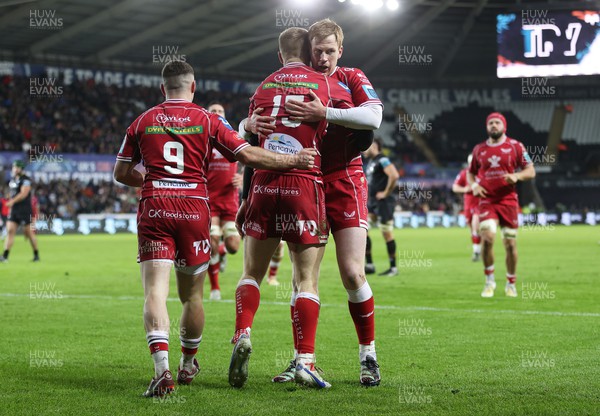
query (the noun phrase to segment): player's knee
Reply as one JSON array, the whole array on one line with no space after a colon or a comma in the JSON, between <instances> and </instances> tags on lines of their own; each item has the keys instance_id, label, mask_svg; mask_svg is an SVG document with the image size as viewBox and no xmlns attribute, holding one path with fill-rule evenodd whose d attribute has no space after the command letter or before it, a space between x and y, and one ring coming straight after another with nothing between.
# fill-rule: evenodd
<instances>
[{"instance_id":1,"label":"player's knee","mask_svg":"<svg viewBox=\"0 0 600 416\"><path fill-rule=\"evenodd\" d=\"M393 220L390 220L386 222L381 224L381 229L382 233L386 234L390 234L393 233Z\"/></svg>"},{"instance_id":2,"label":"player's knee","mask_svg":"<svg viewBox=\"0 0 600 416\"><path fill-rule=\"evenodd\" d=\"M222 231L223 236L227 250L232 254L236 252L239 248L239 235L234 221L229 221L224 224Z\"/></svg>"},{"instance_id":3,"label":"player's knee","mask_svg":"<svg viewBox=\"0 0 600 416\"><path fill-rule=\"evenodd\" d=\"M481 221L479 224L479 231L482 236L486 236L484 235L489 234L495 235L497 231L497 224L495 220L493 219L486 219L488 220Z\"/></svg>"},{"instance_id":4,"label":"player's knee","mask_svg":"<svg viewBox=\"0 0 600 416\"><path fill-rule=\"evenodd\" d=\"M517 236L517 229L514 228L502 227L501 231L503 239L504 239L509 243L514 244Z\"/></svg>"},{"instance_id":5,"label":"player's knee","mask_svg":"<svg viewBox=\"0 0 600 416\"><path fill-rule=\"evenodd\" d=\"M211 225L210 230L210 236L213 237L219 238L223 235L223 231L221 227L219 225L213 224L215 225Z\"/></svg>"}]
</instances>

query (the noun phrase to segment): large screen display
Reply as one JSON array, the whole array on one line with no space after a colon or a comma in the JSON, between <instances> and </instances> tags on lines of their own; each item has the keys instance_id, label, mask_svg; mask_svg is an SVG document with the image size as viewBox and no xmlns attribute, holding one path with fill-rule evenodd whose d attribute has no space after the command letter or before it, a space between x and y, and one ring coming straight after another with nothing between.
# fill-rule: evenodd
<instances>
[{"instance_id":1,"label":"large screen display","mask_svg":"<svg viewBox=\"0 0 600 416\"><path fill-rule=\"evenodd\" d=\"M497 73L499 78L561 76L571 76L600 74L600 11L565 11L555 12L544 10L524 10L520 13L503 14L497 15L497 34L498 50Z\"/></svg>"}]
</instances>

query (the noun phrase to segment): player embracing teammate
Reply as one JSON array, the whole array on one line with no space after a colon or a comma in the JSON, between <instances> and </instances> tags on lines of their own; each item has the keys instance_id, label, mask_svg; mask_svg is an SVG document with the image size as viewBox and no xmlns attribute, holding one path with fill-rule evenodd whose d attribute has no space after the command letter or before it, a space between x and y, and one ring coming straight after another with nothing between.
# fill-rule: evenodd
<instances>
[{"instance_id":1,"label":"player embracing teammate","mask_svg":"<svg viewBox=\"0 0 600 416\"><path fill-rule=\"evenodd\" d=\"M506 252L506 279L505 294L509 297L517 297L516 280L517 251L516 244L519 205L516 189L516 182L530 180L535 177L535 169L530 157L522 143L506 136L507 123L505 118L502 114L495 112L487 116L486 123L488 137L486 141L475 146L472 153L473 157L469 167L467 178L475 196L480 196L479 210L479 227L483 245L482 252L486 282L481 296L486 298L493 297L496 286L494 275L495 268L494 263L493 246L498 225L500 225L502 237Z\"/></svg>"},{"instance_id":2,"label":"player embracing teammate","mask_svg":"<svg viewBox=\"0 0 600 416\"><path fill-rule=\"evenodd\" d=\"M377 386L381 381L375 346L375 326L373 293L366 279L364 262L368 225L367 196L367 182L363 171L360 151L364 151L371 145L373 138L372 130L378 128L382 119L383 106L365 74L358 68L338 67L337 63L343 52L343 32L340 26L328 18L312 24L308 32L311 50L311 64L314 69L327 76L331 83L341 83L351 94L354 107L349 109L325 107L317 98L302 102L292 99L285 106L287 112L293 116L289 120L307 122L324 121L329 122L321 150L321 166L323 177L327 218L336 244L336 254L341 278L348 295L349 310L355 326L359 342L360 384L366 386ZM287 382L295 380L300 345L295 317L301 290L294 274L293 290L290 303L294 348L296 356L282 373L273 378L273 382ZM273 132L270 117L250 117L245 128L256 134Z\"/></svg>"},{"instance_id":3,"label":"player embracing teammate","mask_svg":"<svg viewBox=\"0 0 600 416\"><path fill-rule=\"evenodd\" d=\"M180 384L190 384L199 371L199 365L195 357L201 341L204 324L203 285L210 257L210 212L208 204L207 169L213 147L232 163L236 159L245 164L263 169L312 168L314 161L314 150L301 150L298 154L285 157L250 145L237 134L223 117L209 112L192 102L196 87L193 68L185 62L173 61L163 67L161 90L167 100L141 114L128 128L114 168L114 178L125 185L143 188L138 210L138 259L140 263L144 293L144 323L147 341L154 364L155 374L143 396L149 397L162 396L173 391L174 383L169 367L169 318L166 305L171 267L175 265L178 293L183 309L180 321L180 336L182 356L179 365L177 379ZM136 168L141 161L144 169Z\"/></svg>"}]
</instances>

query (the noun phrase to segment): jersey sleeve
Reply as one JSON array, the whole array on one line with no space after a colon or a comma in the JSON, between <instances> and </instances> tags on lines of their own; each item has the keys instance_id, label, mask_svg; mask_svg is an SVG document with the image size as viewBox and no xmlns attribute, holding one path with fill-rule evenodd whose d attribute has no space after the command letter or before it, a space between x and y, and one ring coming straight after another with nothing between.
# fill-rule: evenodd
<instances>
[{"instance_id":1,"label":"jersey sleeve","mask_svg":"<svg viewBox=\"0 0 600 416\"><path fill-rule=\"evenodd\" d=\"M467 186L466 171L468 170L464 169L459 172L459 173L456 177L454 183L455 185L462 186Z\"/></svg>"},{"instance_id":2,"label":"jersey sleeve","mask_svg":"<svg viewBox=\"0 0 600 416\"><path fill-rule=\"evenodd\" d=\"M141 160L141 156L138 144L138 138L132 123L127 130L120 149L117 155L117 160L127 162L138 162Z\"/></svg>"},{"instance_id":3,"label":"jersey sleeve","mask_svg":"<svg viewBox=\"0 0 600 416\"><path fill-rule=\"evenodd\" d=\"M378 162L383 169L384 169L388 166L391 165L391 161L387 157L384 157L380 158L379 162Z\"/></svg>"},{"instance_id":4,"label":"jersey sleeve","mask_svg":"<svg viewBox=\"0 0 600 416\"><path fill-rule=\"evenodd\" d=\"M480 167L478 159L478 157L477 146L473 151L472 155L473 155L471 162L468 168L468 172L469 172L475 176L477 176Z\"/></svg>"},{"instance_id":5,"label":"jersey sleeve","mask_svg":"<svg viewBox=\"0 0 600 416\"><path fill-rule=\"evenodd\" d=\"M356 68L344 68L341 70L345 71L352 95L352 99L354 106L377 105L383 106L383 105L370 81L360 69Z\"/></svg>"},{"instance_id":6,"label":"jersey sleeve","mask_svg":"<svg viewBox=\"0 0 600 416\"><path fill-rule=\"evenodd\" d=\"M22 179L21 186L27 186L31 187L32 186L32 182L30 178L29 177L25 177Z\"/></svg>"},{"instance_id":7,"label":"jersey sleeve","mask_svg":"<svg viewBox=\"0 0 600 416\"><path fill-rule=\"evenodd\" d=\"M517 152L517 157L516 159L519 167L522 169L526 168L529 165L533 163L532 160L525 147L521 142L518 142L518 145L516 146Z\"/></svg>"},{"instance_id":8,"label":"jersey sleeve","mask_svg":"<svg viewBox=\"0 0 600 416\"><path fill-rule=\"evenodd\" d=\"M234 130L226 119L215 114L211 116L209 121L210 125L209 129L210 133L210 138L213 145L228 161L235 162L236 160L235 156L244 148L251 145L246 141Z\"/></svg>"}]
</instances>

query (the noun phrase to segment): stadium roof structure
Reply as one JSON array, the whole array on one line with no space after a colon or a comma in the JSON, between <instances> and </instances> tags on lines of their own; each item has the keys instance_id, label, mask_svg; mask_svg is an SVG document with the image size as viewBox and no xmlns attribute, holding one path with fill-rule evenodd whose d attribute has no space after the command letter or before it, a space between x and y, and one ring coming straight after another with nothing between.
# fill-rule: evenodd
<instances>
[{"instance_id":1,"label":"stadium roof structure","mask_svg":"<svg viewBox=\"0 0 600 416\"><path fill-rule=\"evenodd\" d=\"M506 0L399 0L399 9L391 11L384 7L369 12L356 1L320 0L268 0L262 1L228 0L201 1L117 0L44 0L40 1L0 0L0 60L151 73L157 73L166 59L173 56L184 59L193 65L201 76L237 80L260 80L279 66L276 53L278 34L288 26L308 26L319 19L330 17L339 23L345 30L344 53L340 64L362 68L378 86L406 85L411 82L421 83L490 81L496 79L496 14L522 10L599 9L600 1ZM399 63L400 48L405 48L429 62L407 65Z\"/></svg>"}]
</instances>

